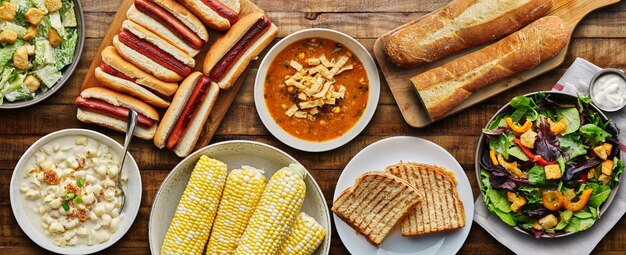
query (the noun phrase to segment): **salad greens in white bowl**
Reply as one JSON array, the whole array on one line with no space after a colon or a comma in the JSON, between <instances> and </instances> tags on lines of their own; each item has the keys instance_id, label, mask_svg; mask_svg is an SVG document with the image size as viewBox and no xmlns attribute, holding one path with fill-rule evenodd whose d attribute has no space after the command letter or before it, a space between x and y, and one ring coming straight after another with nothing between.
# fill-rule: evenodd
<instances>
[{"instance_id":1,"label":"salad greens in white bowl","mask_svg":"<svg viewBox=\"0 0 626 255\"><path fill-rule=\"evenodd\" d=\"M84 26L82 9L78 0L9 0L0 3L0 13L2 17L0 21L0 70L0 108L18 108L28 106L43 100L58 90L68 79L73 72L78 63L84 42Z\"/></svg>"},{"instance_id":2,"label":"salad greens in white bowl","mask_svg":"<svg viewBox=\"0 0 626 255\"><path fill-rule=\"evenodd\" d=\"M480 188L484 196L483 201L490 211L496 214L503 222L520 231L536 237L560 237L583 231L593 226L610 204L617 191L621 175L625 167L620 158L620 143L618 139L619 129L586 97L578 97L558 92L539 92L513 98L511 102L498 111L484 129L478 144L475 167Z\"/></svg>"}]
</instances>

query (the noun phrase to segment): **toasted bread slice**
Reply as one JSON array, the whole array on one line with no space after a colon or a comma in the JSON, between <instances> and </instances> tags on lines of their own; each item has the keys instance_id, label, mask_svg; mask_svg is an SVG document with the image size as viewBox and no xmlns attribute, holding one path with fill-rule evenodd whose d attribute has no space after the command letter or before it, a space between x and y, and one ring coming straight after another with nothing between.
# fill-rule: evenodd
<instances>
[{"instance_id":1,"label":"toasted bread slice","mask_svg":"<svg viewBox=\"0 0 626 255\"><path fill-rule=\"evenodd\" d=\"M401 220L414 210L415 206L421 201L421 197L416 189L412 187L409 183L388 173L380 172L368 172L359 177L356 181L355 185L343 191L333 204L331 210L345 222L355 229L359 233L365 236L367 240L375 246L379 246L387 235L401 222Z\"/></svg>"},{"instance_id":2,"label":"toasted bread slice","mask_svg":"<svg viewBox=\"0 0 626 255\"><path fill-rule=\"evenodd\" d=\"M386 171L409 182L414 187L424 196L424 201L403 220L402 225L402 235L407 236L413 236L461 228L465 225L465 215L462 202L458 196L456 187L457 181L452 172L441 167L414 163L410 162L406 163L401 162L397 164L387 167Z\"/></svg>"}]
</instances>

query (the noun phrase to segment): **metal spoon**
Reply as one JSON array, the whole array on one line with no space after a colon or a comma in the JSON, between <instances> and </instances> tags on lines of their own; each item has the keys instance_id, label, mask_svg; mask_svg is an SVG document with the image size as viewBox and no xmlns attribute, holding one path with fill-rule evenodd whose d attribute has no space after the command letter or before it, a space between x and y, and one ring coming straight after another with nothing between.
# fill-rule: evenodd
<instances>
[{"instance_id":1,"label":"metal spoon","mask_svg":"<svg viewBox=\"0 0 626 255\"><path fill-rule=\"evenodd\" d=\"M117 181L116 185L121 191L121 205L119 211L121 213L124 207L125 203L125 192L122 185L121 180L122 172L125 160L128 153L128 148L134 132L137 123L138 113L133 110L129 110L127 125L125 138L123 150L123 154L120 166L120 170L117 176Z\"/></svg>"}]
</instances>

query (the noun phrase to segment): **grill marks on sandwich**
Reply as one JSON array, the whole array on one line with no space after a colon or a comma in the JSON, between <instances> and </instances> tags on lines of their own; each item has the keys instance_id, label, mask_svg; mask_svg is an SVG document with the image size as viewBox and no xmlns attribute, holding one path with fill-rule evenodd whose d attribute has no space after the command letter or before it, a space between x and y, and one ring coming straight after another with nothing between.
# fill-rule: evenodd
<instances>
[{"instance_id":1,"label":"grill marks on sandwich","mask_svg":"<svg viewBox=\"0 0 626 255\"><path fill-rule=\"evenodd\" d=\"M229 21L230 25L233 25L238 19L238 13L228 7L218 0L201 0L202 2L214 11L220 16Z\"/></svg>"},{"instance_id":2,"label":"grill marks on sandwich","mask_svg":"<svg viewBox=\"0 0 626 255\"><path fill-rule=\"evenodd\" d=\"M250 46L263 35L263 33L269 29L271 22L269 18L262 16L229 50L218 62L213 68L209 76L213 81L220 81L228 72L231 68L237 61L242 54L247 51Z\"/></svg>"},{"instance_id":3,"label":"grill marks on sandwich","mask_svg":"<svg viewBox=\"0 0 626 255\"><path fill-rule=\"evenodd\" d=\"M149 0L135 0L134 4L137 10L149 16L166 27L192 48L198 50L202 48L205 42L187 26L166 10L154 3Z\"/></svg>"},{"instance_id":4,"label":"grill marks on sandwich","mask_svg":"<svg viewBox=\"0 0 626 255\"><path fill-rule=\"evenodd\" d=\"M167 140L166 145L167 149L173 150L178 144L182 138L185 133L188 129L190 123L208 94L210 86L210 82L209 78L205 76L201 76L196 85L181 115L177 121L170 134Z\"/></svg>"},{"instance_id":5,"label":"grill marks on sandwich","mask_svg":"<svg viewBox=\"0 0 626 255\"><path fill-rule=\"evenodd\" d=\"M360 233L366 236L369 242L375 245L379 245L387 235L397 224L402 218L412 211L416 204L422 201L419 193L406 182L390 174L379 172L369 172L358 178L355 185L343 192L340 196L333 204L332 211L336 213L340 218Z\"/></svg>"},{"instance_id":6,"label":"grill marks on sandwich","mask_svg":"<svg viewBox=\"0 0 626 255\"><path fill-rule=\"evenodd\" d=\"M402 163L388 167L386 171L409 182L414 187L424 196L424 201L402 222L402 234L406 236L411 236L431 233L460 228L465 225L465 217L462 203L459 198L456 188L456 181L452 173L440 167L413 163Z\"/></svg>"},{"instance_id":7,"label":"grill marks on sandwich","mask_svg":"<svg viewBox=\"0 0 626 255\"><path fill-rule=\"evenodd\" d=\"M126 121L128 117L129 109L124 107L118 106L113 105L107 102L101 100L90 98L86 98L79 96L76 100L77 107L83 110L91 112L95 112L101 114L117 119L121 120ZM150 119L142 114L138 114L137 125L147 128L151 128L154 124L154 120Z\"/></svg>"},{"instance_id":8,"label":"grill marks on sandwich","mask_svg":"<svg viewBox=\"0 0 626 255\"><path fill-rule=\"evenodd\" d=\"M191 68L170 54L166 52L158 47L145 40L140 38L134 34L126 30L122 30L118 36L119 40L125 45L142 54L161 65L173 71L182 76L188 76L192 72Z\"/></svg>"}]
</instances>

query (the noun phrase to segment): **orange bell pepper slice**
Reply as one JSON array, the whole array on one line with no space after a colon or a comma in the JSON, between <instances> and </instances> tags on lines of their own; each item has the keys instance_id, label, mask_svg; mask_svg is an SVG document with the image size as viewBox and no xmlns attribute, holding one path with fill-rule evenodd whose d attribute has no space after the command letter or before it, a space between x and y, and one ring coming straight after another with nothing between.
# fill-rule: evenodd
<instances>
[{"instance_id":1,"label":"orange bell pepper slice","mask_svg":"<svg viewBox=\"0 0 626 255\"><path fill-rule=\"evenodd\" d=\"M565 210L566 209L572 211L579 211L583 209L587 203L593 191L593 189L585 189L579 197L579 199L577 202L573 202L570 200L566 199L564 203Z\"/></svg>"},{"instance_id":2,"label":"orange bell pepper slice","mask_svg":"<svg viewBox=\"0 0 626 255\"><path fill-rule=\"evenodd\" d=\"M532 122L527 120L522 126L518 126L517 124L513 122L512 118L508 117L507 116L506 121L507 125L512 131L518 135L520 135L524 133L529 130L532 126Z\"/></svg>"},{"instance_id":3,"label":"orange bell pepper slice","mask_svg":"<svg viewBox=\"0 0 626 255\"><path fill-rule=\"evenodd\" d=\"M542 194L542 200L544 207L550 210L555 211L559 210L560 209L564 206L565 199L563 193L559 191L544 191Z\"/></svg>"}]
</instances>

